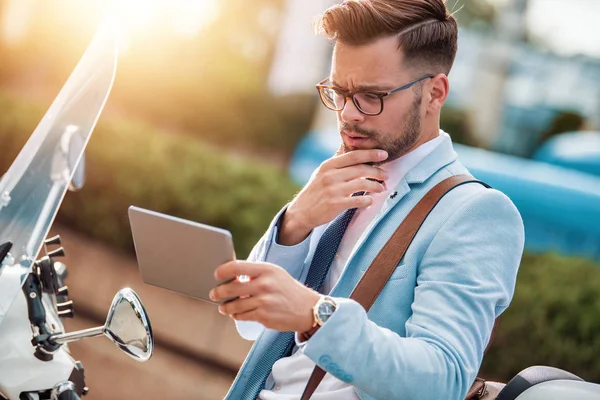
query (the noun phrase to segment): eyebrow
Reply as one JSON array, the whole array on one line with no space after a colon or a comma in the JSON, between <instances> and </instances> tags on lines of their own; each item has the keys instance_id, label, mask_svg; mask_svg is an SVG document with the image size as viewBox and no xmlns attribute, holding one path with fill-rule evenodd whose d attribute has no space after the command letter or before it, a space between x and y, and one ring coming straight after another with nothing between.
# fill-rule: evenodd
<instances>
[{"instance_id":1,"label":"eyebrow","mask_svg":"<svg viewBox=\"0 0 600 400\"><path fill-rule=\"evenodd\" d=\"M381 85L357 85L356 88L357 91L373 91L386 92L391 90L386 87L382 87ZM346 89L339 85L338 85L335 81L331 80L332 85L338 87L342 89Z\"/></svg>"}]
</instances>

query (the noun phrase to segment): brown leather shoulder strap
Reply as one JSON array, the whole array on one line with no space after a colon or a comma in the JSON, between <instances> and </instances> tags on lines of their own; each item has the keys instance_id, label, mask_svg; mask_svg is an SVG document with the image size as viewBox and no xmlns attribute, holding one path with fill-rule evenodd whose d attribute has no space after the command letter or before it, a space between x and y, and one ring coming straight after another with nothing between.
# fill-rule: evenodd
<instances>
[{"instance_id":1,"label":"brown leather shoulder strap","mask_svg":"<svg viewBox=\"0 0 600 400\"><path fill-rule=\"evenodd\" d=\"M349 297L362 305L364 309L368 311L403 257L425 219L445 194L456 187L470 182L479 183L488 186L469 175L456 175L442 181L432 188L409 213L373 261ZM326 373L322 368L316 366L312 373L302 396L300 400L309 400Z\"/></svg>"}]
</instances>

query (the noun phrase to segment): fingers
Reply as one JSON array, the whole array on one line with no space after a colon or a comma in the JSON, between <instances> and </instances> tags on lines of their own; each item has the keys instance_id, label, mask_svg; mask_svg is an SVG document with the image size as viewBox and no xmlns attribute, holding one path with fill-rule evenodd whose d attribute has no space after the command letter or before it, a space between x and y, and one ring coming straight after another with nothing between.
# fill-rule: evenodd
<instances>
[{"instance_id":1,"label":"fingers","mask_svg":"<svg viewBox=\"0 0 600 400\"><path fill-rule=\"evenodd\" d=\"M217 281L227 280L241 276L255 277L268 270L267 264L256 263L239 260L234 260L220 265L215 271L214 276Z\"/></svg>"},{"instance_id":2,"label":"fingers","mask_svg":"<svg viewBox=\"0 0 600 400\"><path fill-rule=\"evenodd\" d=\"M238 321L255 321L260 323L266 326L266 318L265 313L261 311L261 309L257 308L248 311L234 314L230 314L232 318Z\"/></svg>"},{"instance_id":3,"label":"fingers","mask_svg":"<svg viewBox=\"0 0 600 400\"><path fill-rule=\"evenodd\" d=\"M252 282L242 282L236 279L230 282L222 284L214 288L210 291L209 296L212 301L219 302L229 299L244 296L250 296L256 293L254 284L253 286Z\"/></svg>"},{"instance_id":4,"label":"fingers","mask_svg":"<svg viewBox=\"0 0 600 400\"><path fill-rule=\"evenodd\" d=\"M361 196L349 197L342 199L339 204L344 209L348 209L357 208L361 209L366 208L372 205L374 200L372 196L364 195L366 196Z\"/></svg>"},{"instance_id":5,"label":"fingers","mask_svg":"<svg viewBox=\"0 0 600 400\"><path fill-rule=\"evenodd\" d=\"M364 208L368 207L372 205L374 201L373 197L369 195L364 195L360 196L347 196L335 198L330 200L328 204L328 208L334 216L332 219L336 217L341 213L349 209L356 208Z\"/></svg>"},{"instance_id":6,"label":"fingers","mask_svg":"<svg viewBox=\"0 0 600 400\"><path fill-rule=\"evenodd\" d=\"M346 195L350 195L361 191L373 193L380 193L385 191L386 189L385 185L378 182L365 179L356 179L351 181L336 185L330 189L339 193L343 193Z\"/></svg>"},{"instance_id":7,"label":"fingers","mask_svg":"<svg viewBox=\"0 0 600 400\"><path fill-rule=\"evenodd\" d=\"M264 303L263 296L259 296L255 297L250 297L239 299L234 300L221 305L218 308L220 313L226 315L232 315L235 319L235 315L240 314L246 313L257 309Z\"/></svg>"},{"instance_id":8,"label":"fingers","mask_svg":"<svg viewBox=\"0 0 600 400\"><path fill-rule=\"evenodd\" d=\"M355 150L339 155L337 155L323 163L326 168L343 168L354 165L367 163L380 162L385 160L388 156L386 151L378 149L371 149L367 150Z\"/></svg>"},{"instance_id":9,"label":"fingers","mask_svg":"<svg viewBox=\"0 0 600 400\"><path fill-rule=\"evenodd\" d=\"M336 169L324 172L324 176L329 176L333 182L344 182L359 178L371 178L383 181L387 180L389 176L386 171L379 167L369 166L371 165L362 164L341 169Z\"/></svg>"}]
</instances>

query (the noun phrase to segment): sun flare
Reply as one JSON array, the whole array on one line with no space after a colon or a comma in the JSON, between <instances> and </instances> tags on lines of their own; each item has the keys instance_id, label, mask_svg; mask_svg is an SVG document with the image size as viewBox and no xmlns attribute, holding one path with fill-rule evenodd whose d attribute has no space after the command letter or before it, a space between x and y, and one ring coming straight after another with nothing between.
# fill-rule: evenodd
<instances>
[{"instance_id":1,"label":"sun flare","mask_svg":"<svg viewBox=\"0 0 600 400\"><path fill-rule=\"evenodd\" d=\"M81 25L88 26L97 24L105 17L109 17L118 21L127 41L142 40L149 36L163 33L186 39L194 38L218 16L219 0L96 0L92 1L58 0L49 8L43 10L47 18L53 18L58 19L66 17ZM34 22L31 17L46 6L41 6L34 0L6 0L2 3L2 29L0 33L6 42L16 44L23 40Z\"/></svg>"},{"instance_id":2,"label":"sun flare","mask_svg":"<svg viewBox=\"0 0 600 400\"><path fill-rule=\"evenodd\" d=\"M168 21L171 28L175 33L185 37L193 37L199 33L201 29L213 20L217 13L217 0L113 0L109 12L116 16L122 23L126 29L137 35L142 35L147 32L154 30L158 26L160 21Z\"/></svg>"}]
</instances>

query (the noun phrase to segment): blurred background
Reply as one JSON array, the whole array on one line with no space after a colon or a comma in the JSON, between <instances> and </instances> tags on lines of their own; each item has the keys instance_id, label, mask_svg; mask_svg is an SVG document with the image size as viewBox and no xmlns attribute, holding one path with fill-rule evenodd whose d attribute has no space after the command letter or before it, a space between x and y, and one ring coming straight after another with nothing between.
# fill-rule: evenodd
<instances>
[{"instance_id":1,"label":"blurred background","mask_svg":"<svg viewBox=\"0 0 600 400\"><path fill-rule=\"evenodd\" d=\"M320 105L314 85L328 74L331 43L312 34L312 19L336 1L328 0L139 0L88 1L72 0L0 0L0 172L8 168L71 72L103 19L112 14L121 20L120 54L115 85L88 148L86 185L80 192L68 193L52 232L63 235L70 275L67 281L77 317L66 322L70 331L102 324L114 292L127 285L138 291L152 320L157 346L152 360L141 365L119 353L109 341L97 338L72 344L72 352L85 366L90 399L173 398L222 399L252 343L240 339L231 320L218 314L214 306L145 285L139 279L126 209L132 204L231 230L239 258L245 258L276 212L301 188L317 165L336 151L338 138L333 114ZM599 2L592 0L447 0L460 23L459 52L450 76L451 93L442 115L442 126L452 137L460 158L475 176L507 194L519 208L526 226L526 246L513 303L500 319L496 335L482 367L484 377L506 381L526 367L539 364L566 369L586 379L600 382L600 49Z\"/></svg>"}]
</instances>

